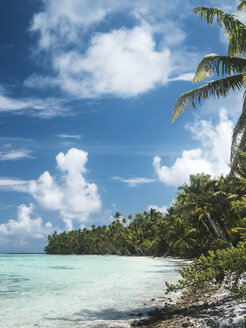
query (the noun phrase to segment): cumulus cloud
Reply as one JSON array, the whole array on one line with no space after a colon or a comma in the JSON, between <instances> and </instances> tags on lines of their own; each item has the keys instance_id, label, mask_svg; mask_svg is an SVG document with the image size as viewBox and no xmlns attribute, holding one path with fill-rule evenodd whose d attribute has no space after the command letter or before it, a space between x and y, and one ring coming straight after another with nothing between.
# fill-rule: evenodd
<instances>
[{"instance_id":1,"label":"cumulus cloud","mask_svg":"<svg viewBox=\"0 0 246 328\"><path fill-rule=\"evenodd\" d=\"M26 86L37 85L37 79L40 86L43 84L57 85L62 89L76 96L84 98L96 97L107 94L112 94L122 97L131 97L147 91L153 88L157 85L162 85L167 83L171 65L170 62L170 50L166 48L160 50L156 50L156 44L149 29L145 27L136 27L132 29L122 28L118 30L114 30L108 33L98 33L93 36L89 47L86 52L82 54L74 49L73 51L61 52L53 57L53 67L57 75L55 78L45 78L33 76L26 81Z\"/></svg>"},{"instance_id":2,"label":"cumulus cloud","mask_svg":"<svg viewBox=\"0 0 246 328\"><path fill-rule=\"evenodd\" d=\"M67 225L68 229L72 229L72 220L76 219L82 222L86 221L90 214L97 212L101 208L101 203L96 184L87 182L84 176L86 172L85 166L88 160L88 153L82 150L72 148L65 154L60 152L56 157L57 167L62 173L61 181L60 183L46 171L40 176L38 180L32 180L29 184L29 191L36 201L44 208L50 210L55 210L59 211L62 218Z\"/></svg>"},{"instance_id":3,"label":"cumulus cloud","mask_svg":"<svg viewBox=\"0 0 246 328\"><path fill-rule=\"evenodd\" d=\"M192 15L193 3L189 0L174 0L170 2L155 0L103 0L68 0L43 0L43 11L35 14L30 27L30 32L38 34L38 45L35 49L37 53L45 51L49 56L53 71L50 76L31 75L25 82L25 86L36 88L58 87L72 95L80 98L97 97L105 95L113 95L117 97L132 97L148 91L158 86L166 85L169 81L191 81L195 69L202 56L197 49L186 47L185 21ZM126 18L123 25L111 30L110 20L119 14ZM224 9L232 9L236 7L236 1L232 2L225 0L223 3ZM216 5L216 0L207 1L203 4L210 6ZM105 23L104 33L97 33Z\"/></svg>"},{"instance_id":4,"label":"cumulus cloud","mask_svg":"<svg viewBox=\"0 0 246 328\"><path fill-rule=\"evenodd\" d=\"M101 201L96 184L87 182L84 176L86 172L86 164L88 160L88 153L82 150L75 148L71 148L66 154L60 153L56 156L57 168L60 172L59 181L47 171L41 174L37 180L32 180L28 181L15 179L4 178L0 179L0 190L22 192L30 194L43 209L54 211L58 211L61 217L66 224L67 228L71 230L73 226L71 221L76 220L80 222L85 222L91 214L98 212L101 207Z\"/></svg>"},{"instance_id":5,"label":"cumulus cloud","mask_svg":"<svg viewBox=\"0 0 246 328\"><path fill-rule=\"evenodd\" d=\"M31 218L33 213L34 209L33 203L28 206L21 204L18 209L18 216L16 220L11 219L6 223L0 224L0 235L9 236L13 235L18 237L25 238L31 237L32 238L43 238L47 236L52 230L52 223L48 222L44 224L42 218L40 217L35 218Z\"/></svg>"},{"instance_id":6,"label":"cumulus cloud","mask_svg":"<svg viewBox=\"0 0 246 328\"><path fill-rule=\"evenodd\" d=\"M58 87L68 93L80 98L99 97L105 95L113 95L117 97L132 97L148 91L158 86L166 85L169 81L177 81L181 80L190 81L191 76L189 72L194 70L198 57L197 51L189 51L183 44L187 35L181 27L192 7L189 1L174 0L167 5L156 0L151 1L145 0L129 1L107 0L103 1L73 0L51 0L44 2L44 10L34 15L30 30L39 35L39 50L48 52L54 75L46 76L32 75L25 80L24 86L37 88ZM120 13L136 24L130 28L125 25L112 30L106 30L102 33L95 32L99 23ZM178 10L182 4L183 11ZM179 20L179 25L173 23Z\"/></svg>"},{"instance_id":7,"label":"cumulus cloud","mask_svg":"<svg viewBox=\"0 0 246 328\"><path fill-rule=\"evenodd\" d=\"M203 173L203 172L214 176L218 176L229 172L229 165L230 155L231 139L233 128L233 122L228 119L226 110L222 108L219 114L219 123L215 126L209 121L203 120L197 121L192 125L188 125L187 128L191 131L193 138L197 140L201 143L201 147L183 151L180 157L176 159L172 166L169 167L165 165L161 166L161 159L159 156L155 156L153 160L153 166L160 181L168 185L172 185L174 186L183 184L185 181L188 182L190 174Z\"/></svg>"},{"instance_id":8,"label":"cumulus cloud","mask_svg":"<svg viewBox=\"0 0 246 328\"><path fill-rule=\"evenodd\" d=\"M132 178L126 179L116 176L117 177L112 177L113 180L120 181L127 184L130 187L135 187L141 184L145 184L152 183L156 181L156 179L147 178L139 177Z\"/></svg>"}]
</instances>

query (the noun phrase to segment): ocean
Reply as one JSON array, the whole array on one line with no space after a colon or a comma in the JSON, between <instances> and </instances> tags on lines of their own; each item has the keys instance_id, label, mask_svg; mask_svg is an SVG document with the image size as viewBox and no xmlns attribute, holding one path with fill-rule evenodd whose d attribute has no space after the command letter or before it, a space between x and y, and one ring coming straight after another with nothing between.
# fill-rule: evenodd
<instances>
[{"instance_id":1,"label":"ocean","mask_svg":"<svg viewBox=\"0 0 246 328\"><path fill-rule=\"evenodd\" d=\"M165 281L176 282L180 277L179 273L185 262L160 258L138 257L102 256L90 256L31 254L0 254L0 328L27 328L31 327L54 328L67 328L98 327L102 328L115 327L129 327L130 322L134 319L139 312L144 313L160 304L165 297Z\"/></svg>"}]
</instances>

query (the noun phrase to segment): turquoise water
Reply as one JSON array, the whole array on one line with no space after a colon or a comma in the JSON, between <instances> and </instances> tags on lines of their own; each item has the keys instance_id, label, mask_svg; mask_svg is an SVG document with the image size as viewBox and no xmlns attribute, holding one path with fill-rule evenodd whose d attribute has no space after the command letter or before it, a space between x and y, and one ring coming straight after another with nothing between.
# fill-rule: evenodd
<instances>
[{"instance_id":1,"label":"turquoise water","mask_svg":"<svg viewBox=\"0 0 246 328\"><path fill-rule=\"evenodd\" d=\"M105 327L129 327L129 314L148 310L165 297L164 292L164 280L173 282L177 281L182 262L171 261L162 259L131 257L103 256L68 256L42 255L0 255L0 314L1 328L27 328L31 327L54 328ZM151 301L155 297L155 302Z\"/></svg>"}]
</instances>

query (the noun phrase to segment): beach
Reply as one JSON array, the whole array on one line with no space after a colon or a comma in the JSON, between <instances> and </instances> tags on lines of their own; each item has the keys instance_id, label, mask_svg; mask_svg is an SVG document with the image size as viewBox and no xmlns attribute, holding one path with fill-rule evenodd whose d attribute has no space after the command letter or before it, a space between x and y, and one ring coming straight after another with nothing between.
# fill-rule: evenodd
<instances>
[{"instance_id":1,"label":"beach","mask_svg":"<svg viewBox=\"0 0 246 328\"><path fill-rule=\"evenodd\" d=\"M221 328L246 327L242 324L242 320L246 315L246 301L239 300L235 300L234 295L223 287L218 285L208 284L206 290L193 294L180 295L177 300L167 301L161 309L157 309L148 313L149 317L144 319L135 321L133 324L134 327L151 328L181 328L185 327L204 328L210 327Z\"/></svg>"}]
</instances>

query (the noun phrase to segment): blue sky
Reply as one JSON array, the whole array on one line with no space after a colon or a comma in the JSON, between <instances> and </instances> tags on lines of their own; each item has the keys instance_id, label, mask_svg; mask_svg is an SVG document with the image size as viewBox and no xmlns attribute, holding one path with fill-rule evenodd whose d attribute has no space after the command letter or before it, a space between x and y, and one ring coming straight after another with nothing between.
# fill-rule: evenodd
<instances>
[{"instance_id":1,"label":"blue sky","mask_svg":"<svg viewBox=\"0 0 246 328\"><path fill-rule=\"evenodd\" d=\"M211 53L226 54L227 42L223 34L216 25L212 27L192 14L192 9L199 5L215 6L234 13L237 1L208 1L175 0L171 1L149 0L97 0L93 1L85 0L0 0L0 128L0 212L0 252L42 252L49 233L98 224L109 224L115 211L119 211L125 216L154 207L164 212L174 199L179 186L193 173L204 172L216 176L228 173L231 132L234 124L240 113L242 94L237 93L219 101L214 99L206 102L195 111L188 110L172 125L172 112L177 96L195 87L191 81L197 65L204 55Z\"/></svg>"}]
</instances>

